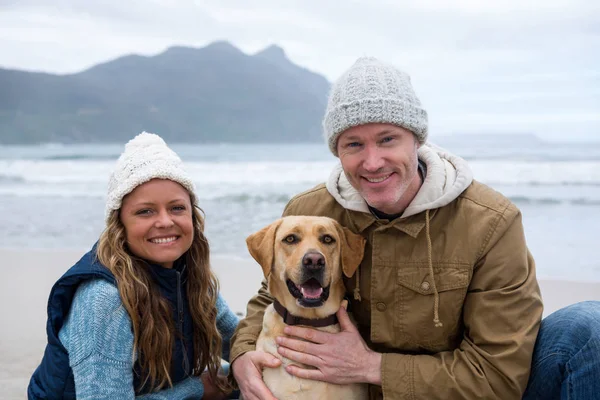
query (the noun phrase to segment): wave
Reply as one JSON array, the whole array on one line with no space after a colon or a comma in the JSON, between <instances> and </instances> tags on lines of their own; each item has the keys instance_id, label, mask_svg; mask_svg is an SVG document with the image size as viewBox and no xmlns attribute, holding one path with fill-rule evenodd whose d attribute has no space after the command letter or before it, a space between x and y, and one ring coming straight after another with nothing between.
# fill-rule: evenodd
<instances>
[{"instance_id":1,"label":"wave","mask_svg":"<svg viewBox=\"0 0 600 400\"><path fill-rule=\"evenodd\" d=\"M542 187L540 188L546 187L550 188L557 187L593 187L600 187L600 181L558 181L554 182L542 181L522 181L520 182L516 182L512 185L519 187ZM505 181L485 181L486 185L493 187L511 185Z\"/></svg>"},{"instance_id":2,"label":"wave","mask_svg":"<svg viewBox=\"0 0 600 400\"><path fill-rule=\"evenodd\" d=\"M23 177L19 176L13 176L1 175L0 173L0 185L5 184L22 184L26 182L26 181Z\"/></svg>"},{"instance_id":3,"label":"wave","mask_svg":"<svg viewBox=\"0 0 600 400\"><path fill-rule=\"evenodd\" d=\"M73 190L69 191L46 190L11 190L11 191L0 189L0 196L23 198L52 199L52 198L61 199L85 200L92 199L105 199L106 193L101 193L85 191L77 191Z\"/></svg>"},{"instance_id":4,"label":"wave","mask_svg":"<svg viewBox=\"0 0 600 400\"><path fill-rule=\"evenodd\" d=\"M190 162L185 165L192 178L200 185L264 185L271 184L286 185L304 182L310 184L314 184L324 181L335 163L329 162L310 162L304 163L282 162ZM0 160L0 170L2 175L20 177L27 183L78 183L87 184L94 183L106 185L110 173L114 167L114 161L90 160L40 160L36 161L26 160Z\"/></svg>"},{"instance_id":5,"label":"wave","mask_svg":"<svg viewBox=\"0 0 600 400\"><path fill-rule=\"evenodd\" d=\"M207 192L198 192L198 199L200 204L216 204L226 207L262 206L271 207L275 206L283 208L295 194L299 193L300 189L287 192L243 193L245 192L218 193L218 188L214 188L215 190ZM95 191L84 188L71 188L67 190L56 187L23 187L16 190L0 186L0 196L46 199L56 198L69 199L76 201L86 201L86 199L105 199L106 193L104 188L99 188ZM580 207L585 206L600 207L600 196L584 197L579 196L569 197L540 196L521 194L508 194L508 198L517 205L533 205L544 206L567 205Z\"/></svg>"},{"instance_id":6,"label":"wave","mask_svg":"<svg viewBox=\"0 0 600 400\"><path fill-rule=\"evenodd\" d=\"M53 155L43 156L37 159L39 160L58 161L68 160L69 161L78 161L82 160L91 161L98 161L109 160L115 163L119 155L118 154L112 155L108 154L104 155L91 154L65 154L63 155Z\"/></svg>"},{"instance_id":7,"label":"wave","mask_svg":"<svg viewBox=\"0 0 600 400\"><path fill-rule=\"evenodd\" d=\"M503 154L494 154L476 155L472 154L470 155L464 155L462 158L469 162L484 161L500 161L508 163L515 162L527 162L532 163L539 162L560 163L583 162L600 162L600 155L588 155L584 154L579 156L573 155L525 155Z\"/></svg>"},{"instance_id":8,"label":"wave","mask_svg":"<svg viewBox=\"0 0 600 400\"><path fill-rule=\"evenodd\" d=\"M522 196L509 196L509 199L516 204L539 205L562 205L585 206L600 206L600 199L576 198L567 199L549 198L541 198Z\"/></svg>"},{"instance_id":9,"label":"wave","mask_svg":"<svg viewBox=\"0 0 600 400\"><path fill-rule=\"evenodd\" d=\"M220 196L209 198L200 198L200 201L210 201L225 204L259 204L263 203L272 204L279 204L283 205L287 204L296 193L290 194L267 194L263 195L249 194L239 194ZM560 205L587 206L596 206L600 205L600 198L584 198L580 197L574 198L557 198L545 197L523 196L518 195L514 196L509 196L510 200L517 204L540 205Z\"/></svg>"},{"instance_id":10,"label":"wave","mask_svg":"<svg viewBox=\"0 0 600 400\"><path fill-rule=\"evenodd\" d=\"M247 188L257 187L263 185L273 185L297 187L303 184L307 189L319 183L325 182L325 178L316 173L307 172L287 175L276 174L264 175L254 175L248 172L238 176L226 176L213 173L205 178L196 173L192 175L196 185L200 188L219 184L228 185L240 185ZM108 181L109 170L105 173L97 171L89 172L75 170L70 173L41 175L29 172L13 175L5 175L0 173L0 186L5 185L51 184L56 185L67 185L80 184L89 186L94 184L105 188ZM600 188L600 180L576 180L568 181L520 180L512 181L508 179L491 181L475 178L477 180L493 188L504 188L508 187L523 188L557 188Z\"/></svg>"},{"instance_id":11,"label":"wave","mask_svg":"<svg viewBox=\"0 0 600 400\"><path fill-rule=\"evenodd\" d=\"M212 185L240 185L247 188L260 185L305 186L310 187L327 180L331 169L335 166L336 161L258 161L218 161L186 162L186 168L199 186ZM512 162L500 161L475 161L470 163L475 179L491 186L554 187L600 187L600 161L588 162ZM96 155L91 159L81 153L66 155L51 155L51 159L39 160L12 160L0 159L0 175L12 179L22 179L22 184L95 184L105 186L115 162L108 156ZM0 186L4 183L15 184L14 180L8 181L0 181Z\"/></svg>"},{"instance_id":12,"label":"wave","mask_svg":"<svg viewBox=\"0 0 600 400\"><path fill-rule=\"evenodd\" d=\"M199 200L208 200L217 202L222 203L233 203L237 204L256 203L284 204L286 204L292 197L292 195L283 194L263 195L241 194L233 195L220 196L212 198L204 199L200 197Z\"/></svg>"}]
</instances>

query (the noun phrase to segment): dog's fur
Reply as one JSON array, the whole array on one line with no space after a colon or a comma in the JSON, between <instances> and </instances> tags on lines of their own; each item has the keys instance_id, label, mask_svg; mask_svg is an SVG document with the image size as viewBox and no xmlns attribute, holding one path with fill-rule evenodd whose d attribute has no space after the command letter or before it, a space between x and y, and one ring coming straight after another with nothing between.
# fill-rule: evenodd
<instances>
[{"instance_id":1,"label":"dog's fur","mask_svg":"<svg viewBox=\"0 0 600 400\"><path fill-rule=\"evenodd\" d=\"M293 315L312 319L323 318L336 313L342 302L345 292L342 275L349 277L354 274L363 257L365 240L360 236L341 226L335 220L325 217L289 216L278 220L248 237L246 241L250 253L261 266L268 283L269 292ZM264 368L263 378L267 386L278 399L292 400L301 399L342 399L353 400L368 398L366 384L339 385L294 377L286 372L284 366L292 364L305 368L311 367L293 362L278 353L275 338L284 335L283 330L285 326L283 319L275 310L272 304L266 308L261 332L257 341L256 349L267 352L283 361L279 368ZM339 323L318 329L328 332L340 332ZM320 296L316 297L320 290L314 286L317 281L323 289Z\"/></svg>"}]
</instances>

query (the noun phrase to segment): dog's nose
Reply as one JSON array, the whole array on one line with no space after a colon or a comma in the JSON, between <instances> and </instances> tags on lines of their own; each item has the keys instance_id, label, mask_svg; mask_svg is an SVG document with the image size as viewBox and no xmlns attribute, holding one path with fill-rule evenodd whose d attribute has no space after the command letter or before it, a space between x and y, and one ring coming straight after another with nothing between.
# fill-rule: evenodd
<instances>
[{"instance_id":1,"label":"dog's nose","mask_svg":"<svg viewBox=\"0 0 600 400\"><path fill-rule=\"evenodd\" d=\"M323 255L317 252L310 252L305 254L302 260L303 266L310 270L317 270L322 269L325 265L325 260Z\"/></svg>"}]
</instances>

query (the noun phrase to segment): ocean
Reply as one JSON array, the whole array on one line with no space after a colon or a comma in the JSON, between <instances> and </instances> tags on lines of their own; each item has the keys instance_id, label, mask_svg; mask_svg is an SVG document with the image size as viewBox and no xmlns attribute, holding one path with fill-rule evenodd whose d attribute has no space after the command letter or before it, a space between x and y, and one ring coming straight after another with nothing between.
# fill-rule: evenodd
<instances>
[{"instance_id":1,"label":"ocean","mask_svg":"<svg viewBox=\"0 0 600 400\"><path fill-rule=\"evenodd\" d=\"M600 265L598 227L600 223L600 143L561 143L541 141L528 136L504 136L459 136L439 138L436 143L469 161L476 179L491 186L513 200L522 211L528 245L535 258L539 277L600 282ZM69 145L49 144L32 146L0 146L0 247L28 249L87 249L96 241L103 227L105 193L109 174L124 144L104 145L95 144ZM330 154L324 144L170 144L181 157L195 181L200 205L206 215L206 231L213 253L248 258L245 237L280 216L287 201L295 194L326 180L337 159Z\"/></svg>"}]
</instances>

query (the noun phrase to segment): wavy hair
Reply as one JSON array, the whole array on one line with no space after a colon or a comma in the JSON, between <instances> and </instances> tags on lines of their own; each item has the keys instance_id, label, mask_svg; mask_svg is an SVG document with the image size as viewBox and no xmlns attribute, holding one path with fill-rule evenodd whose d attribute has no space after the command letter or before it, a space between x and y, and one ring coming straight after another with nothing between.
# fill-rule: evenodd
<instances>
[{"instance_id":1,"label":"wavy hair","mask_svg":"<svg viewBox=\"0 0 600 400\"><path fill-rule=\"evenodd\" d=\"M151 392L173 386L170 374L173 344L177 334L171 308L167 300L159 293L158 288L152 279L146 262L132 254L127 248L125 228L119 217L119 210L115 210L111 214L106 228L100 237L97 249L98 260L111 271L115 277L122 302L131 319L134 337L133 358L138 353L138 361L141 372L141 383L138 392L148 383ZM211 379L219 389L225 392L230 391L230 386L216 377L221 364L221 351L222 339L216 325L217 310L216 305L219 289L218 281L210 267L208 242L204 234L204 212L196 205L195 196L190 193L194 235L191 247L184 255L188 271L187 286L188 301L194 329L193 346L192 374L198 376L207 368Z\"/></svg>"}]
</instances>

